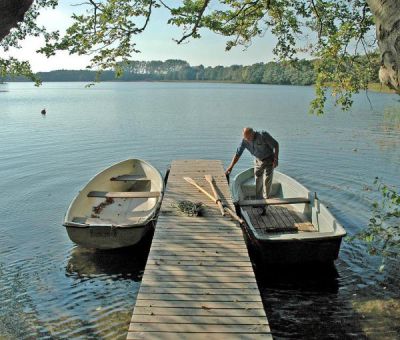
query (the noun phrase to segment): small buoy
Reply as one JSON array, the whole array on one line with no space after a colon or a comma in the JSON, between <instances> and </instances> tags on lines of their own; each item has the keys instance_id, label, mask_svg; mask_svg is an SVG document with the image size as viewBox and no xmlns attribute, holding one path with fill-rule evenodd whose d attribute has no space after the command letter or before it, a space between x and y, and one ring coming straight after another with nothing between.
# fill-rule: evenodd
<instances>
[{"instance_id":1,"label":"small buoy","mask_svg":"<svg viewBox=\"0 0 400 340\"><path fill-rule=\"evenodd\" d=\"M41 112L42 115L46 115L46 109L42 109Z\"/></svg>"}]
</instances>

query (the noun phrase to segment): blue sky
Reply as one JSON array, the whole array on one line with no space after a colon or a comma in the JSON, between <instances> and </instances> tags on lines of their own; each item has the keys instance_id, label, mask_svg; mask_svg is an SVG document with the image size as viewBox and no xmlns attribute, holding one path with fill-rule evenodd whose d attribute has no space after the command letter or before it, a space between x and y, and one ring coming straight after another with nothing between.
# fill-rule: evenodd
<instances>
[{"instance_id":1,"label":"blue sky","mask_svg":"<svg viewBox=\"0 0 400 340\"><path fill-rule=\"evenodd\" d=\"M180 37L181 33L180 29L167 24L168 13L163 9L157 9L152 17L147 30L140 36L134 38L141 53L131 56L136 60L162 60L175 58L186 60L192 65L202 64L206 66L241 64L246 65L258 62L265 62L273 60L272 50L275 44L275 39L268 31L264 37L255 39L252 45L245 50L241 47L237 47L227 52L225 48L226 38L205 30L200 31L202 38L193 40L183 45L177 45L172 39ZM34 71L47 71L57 69L82 69L89 63L89 57L83 56L71 56L64 52L59 53L49 59L34 52L43 44L39 38L28 38L22 45L22 50L11 50L11 55L30 61ZM64 30L71 22L70 15L74 12L82 11L82 7L71 6L72 3L79 3L79 0L70 0L64 1L60 0L60 4L56 10L44 10L39 18L39 22L50 29L57 29Z\"/></svg>"}]
</instances>

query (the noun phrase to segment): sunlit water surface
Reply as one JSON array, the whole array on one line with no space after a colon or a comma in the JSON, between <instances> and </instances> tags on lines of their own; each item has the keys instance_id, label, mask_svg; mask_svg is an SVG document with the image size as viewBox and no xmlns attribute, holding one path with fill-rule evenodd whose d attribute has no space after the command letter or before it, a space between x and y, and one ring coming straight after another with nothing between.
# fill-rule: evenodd
<instances>
[{"instance_id":1,"label":"sunlit water surface","mask_svg":"<svg viewBox=\"0 0 400 340\"><path fill-rule=\"evenodd\" d=\"M280 170L297 179L311 190L316 191L351 236L367 224L370 217L371 204L377 196L373 183L375 176L381 176L388 184L399 185L400 161L400 131L388 114L400 106L397 96L370 92L371 106L365 94L357 95L352 111L344 113L330 106L323 118L307 115L309 101L313 98L313 87L223 84L173 83L105 83L86 89L83 83L50 83L38 88L26 83L0 84L0 184L0 338L125 338L146 260L149 242L138 249L101 253L76 247L69 239L61 223L67 207L80 188L96 173L116 162L129 158L140 158L148 160L164 173L172 159L198 158L221 159L227 166L240 140L241 127L248 126L268 130L280 143ZM276 338L400 338L399 287L400 271L397 261L389 261L384 272L378 272L381 258L367 256L364 244L344 242L335 268L266 268L256 262L256 272L270 325ZM252 158L246 153L237 166L235 172L250 166ZM41 117L40 110L47 109L47 116Z\"/></svg>"}]
</instances>

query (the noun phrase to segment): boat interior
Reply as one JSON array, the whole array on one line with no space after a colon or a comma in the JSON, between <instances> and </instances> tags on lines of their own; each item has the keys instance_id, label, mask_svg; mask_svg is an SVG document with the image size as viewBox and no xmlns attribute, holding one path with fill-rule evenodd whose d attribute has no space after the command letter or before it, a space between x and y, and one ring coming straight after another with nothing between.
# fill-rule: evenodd
<instances>
[{"instance_id":1,"label":"boat interior","mask_svg":"<svg viewBox=\"0 0 400 340\"><path fill-rule=\"evenodd\" d=\"M241 206L241 209L246 212L258 234L267 233L289 233L312 232L318 231L318 227L314 226L306 212L298 207L299 204L275 204L277 205L257 206ZM274 182L272 186L270 199L277 199L282 198L282 188L281 183ZM245 196L245 200L255 200L255 182L250 180L248 184L244 184L246 192L250 195ZM300 203L304 206L306 203ZM265 213L263 213L263 209L265 209Z\"/></svg>"},{"instance_id":2,"label":"boat interior","mask_svg":"<svg viewBox=\"0 0 400 340\"><path fill-rule=\"evenodd\" d=\"M337 223L330 213L309 190L293 179L275 170L269 199L267 200L269 204L262 204L255 198L255 182L252 168L243 172L235 178L233 191L234 195L234 199L240 207L243 217L251 222L254 231L261 236L265 235L284 234L304 234L313 232L324 233L333 233L336 229ZM265 214L262 214L262 207L265 207Z\"/></svg>"},{"instance_id":3,"label":"boat interior","mask_svg":"<svg viewBox=\"0 0 400 340\"><path fill-rule=\"evenodd\" d=\"M163 184L161 176L156 170L146 163L139 162L134 160L128 160L105 170L93 178L75 199L67 213L66 221L78 225L103 225L126 226L139 225L148 221L155 209L161 198L163 189Z\"/></svg>"}]
</instances>

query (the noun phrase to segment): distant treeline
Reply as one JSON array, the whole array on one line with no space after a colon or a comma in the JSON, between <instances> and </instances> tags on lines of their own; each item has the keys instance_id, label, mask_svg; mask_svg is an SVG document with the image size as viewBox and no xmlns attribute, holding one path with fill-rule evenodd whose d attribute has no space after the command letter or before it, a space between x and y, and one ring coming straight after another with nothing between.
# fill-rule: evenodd
<instances>
[{"instance_id":1,"label":"distant treeline","mask_svg":"<svg viewBox=\"0 0 400 340\"><path fill-rule=\"evenodd\" d=\"M248 66L237 65L227 66L206 67L202 65L196 66L191 66L187 61L176 59L172 59L164 61L131 61L120 65L123 72L122 77L116 78L114 71L105 71L100 75L99 80L104 81L215 81L245 83L262 84L310 85L315 83L314 61L304 59L289 63L279 62L258 63ZM56 81L78 81L91 82L95 80L97 72L88 70L57 70L48 72L40 72L37 74L41 80L45 82ZM12 80L17 81L28 81L21 77L13 79L4 79L8 81ZM371 79L372 82L378 79Z\"/></svg>"}]
</instances>

